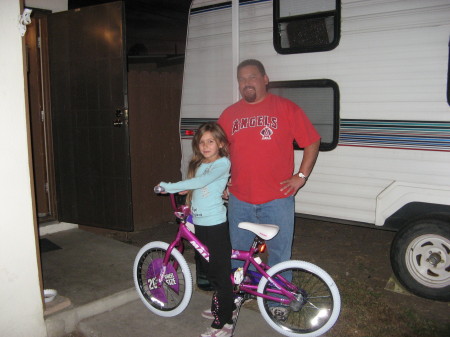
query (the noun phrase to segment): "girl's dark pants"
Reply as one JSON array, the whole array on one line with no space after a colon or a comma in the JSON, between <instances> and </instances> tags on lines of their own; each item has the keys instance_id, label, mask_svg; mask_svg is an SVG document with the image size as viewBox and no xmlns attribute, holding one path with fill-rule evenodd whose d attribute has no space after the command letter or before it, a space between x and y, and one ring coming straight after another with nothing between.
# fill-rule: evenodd
<instances>
[{"instance_id":1,"label":"girl's dark pants","mask_svg":"<svg viewBox=\"0 0 450 337\"><path fill-rule=\"evenodd\" d=\"M215 291L213 295L211 306L211 311L215 318L211 326L216 329L220 329L227 323L232 323L233 299L233 286L230 279L231 263L231 245L229 235L228 222L210 226L203 226L195 225L195 234L199 240L208 247L209 255L209 263L202 259L203 267L211 284Z\"/></svg>"}]
</instances>

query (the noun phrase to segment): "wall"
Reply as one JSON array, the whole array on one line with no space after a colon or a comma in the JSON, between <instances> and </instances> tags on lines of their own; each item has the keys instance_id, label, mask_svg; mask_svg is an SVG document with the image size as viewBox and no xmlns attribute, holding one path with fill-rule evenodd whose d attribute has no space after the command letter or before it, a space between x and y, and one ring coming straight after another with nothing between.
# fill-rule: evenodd
<instances>
[{"instance_id":1,"label":"wall","mask_svg":"<svg viewBox=\"0 0 450 337\"><path fill-rule=\"evenodd\" d=\"M182 64L152 69L151 64L130 64L128 76L129 112L132 185L134 231L138 231L150 228L161 222L173 220L173 215L168 197L158 196L152 193L152 187L162 181L177 181L181 178L178 165L180 158L179 117L183 68Z\"/></svg>"},{"instance_id":2,"label":"wall","mask_svg":"<svg viewBox=\"0 0 450 337\"><path fill-rule=\"evenodd\" d=\"M67 10L68 6L68 0L25 0L25 6L35 8L51 10L53 12L58 12Z\"/></svg>"},{"instance_id":3,"label":"wall","mask_svg":"<svg viewBox=\"0 0 450 337\"><path fill-rule=\"evenodd\" d=\"M29 162L29 152L27 116L24 73L23 40L18 31L18 16L20 12L21 0L2 0L0 6L0 44L2 48L0 55L0 64L4 65L0 70L0 112L2 123L0 123L0 156L2 160L0 167L0 212L2 216L2 223L0 227L0 335L9 337L22 336L46 336L46 332L39 280L38 263L33 205L31 196L32 192Z\"/></svg>"}]
</instances>

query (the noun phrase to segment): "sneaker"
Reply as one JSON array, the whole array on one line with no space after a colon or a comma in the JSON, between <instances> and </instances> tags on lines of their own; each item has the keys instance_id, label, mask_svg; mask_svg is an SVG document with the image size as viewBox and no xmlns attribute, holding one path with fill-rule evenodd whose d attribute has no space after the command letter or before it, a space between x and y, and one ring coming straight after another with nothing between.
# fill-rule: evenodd
<instances>
[{"instance_id":1,"label":"sneaker","mask_svg":"<svg viewBox=\"0 0 450 337\"><path fill-rule=\"evenodd\" d=\"M269 309L273 317L277 320L282 322L286 321L289 315L289 310L287 307L279 306L277 307L270 307Z\"/></svg>"},{"instance_id":2,"label":"sneaker","mask_svg":"<svg viewBox=\"0 0 450 337\"><path fill-rule=\"evenodd\" d=\"M211 309L205 309L201 314L201 316L207 319L209 319L213 320L214 318L213 313L212 315ZM232 314L232 316L233 322L237 316L237 309L235 309Z\"/></svg>"},{"instance_id":3,"label":"sneaker","mask_svg":"<svg viewBox=\"0 0 450 337\"><path fill-rule=\"evenodd\" d=\"M202 310L201 316L207 319L214 319L214 317L211 311L211 309L207 309L203 311Z\"/></svg>"},{"instance_id":4,"label":"sneaker","mask_svg":"<svg viewBox=\"0 0 450 337\"><path fill-rule=\"evenodd\" d=\"M233 325L231 324L226 324L221 328L223 329L216 329L211 327L204 333L199 336L201 337L231 337L232 335L232 331Z\"/></svg>"}]
</instances>

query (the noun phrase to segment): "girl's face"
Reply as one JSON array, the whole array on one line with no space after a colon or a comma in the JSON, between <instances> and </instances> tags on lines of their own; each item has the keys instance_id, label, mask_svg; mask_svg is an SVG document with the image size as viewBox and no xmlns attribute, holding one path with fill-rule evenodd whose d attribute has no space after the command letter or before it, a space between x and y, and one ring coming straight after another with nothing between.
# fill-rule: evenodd
<instances>
[{"instance_id":1,"label":"girl's face","mask_svg":"<svg viewBox=\"0 0 450 337\"><path fill-rule=\"evenodd\" d=\"M212 162L218 159L219 159L219 150L222 146L222 144L218 144L214 137L213 136L210 131L206 131L201 138L199 144L199 149L204 158L203 162L208 163Z\"/></svg>"}]
</instances>

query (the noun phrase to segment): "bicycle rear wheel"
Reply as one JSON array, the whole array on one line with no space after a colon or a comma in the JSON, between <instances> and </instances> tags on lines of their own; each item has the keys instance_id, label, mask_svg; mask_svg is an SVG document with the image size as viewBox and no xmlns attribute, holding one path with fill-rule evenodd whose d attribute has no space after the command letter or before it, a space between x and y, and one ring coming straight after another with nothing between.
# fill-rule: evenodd
<instances>
[{"instance_id":1,"label":"bicycle rear wheel","mask_svg":"<svg viewBox=\"0 0 450 337\"><path fill-rule=\"evenodd\" d=\"M286 336L295 337L301 336L310 337L320 336L330 329L335 323L339 315L341 304L340 295L337 287L332 278L324 270L313 264L307 262L293 260L277 264L268 270L267 273L288 291L287 284L280 279L277 275L282 275L289 279L292 277L292 282L298 289L291 292L296 296L297 300L292 302L289 306L282 306L278 302L268 300L258 296L257 300L259 309L263 317L270 326L278 332ZM258 286L258 292L268 295L275 295L269 291L275 287L267 278L263 277ZM285 297L280 294L275 297Z\"/></svg>"},{"instance_id":2,"label":"bicycle rear wheel","mask_svg":"<svg viewBox=\"0 0 450 337\"><path fill-rule=\"evenodd\" d=\"M156 241L147 244L140 249L135 259L133 269L134 284L140 298L148 309L158 315L165 317L171 317L180 314L187 306L191 298L192 292L192 276L186 261L182 255L178 250L173 249L164 275L164 280L160 286L157 281L163 266L162 262L169 246L167 243Z\"/></svg>"}]
</instances>

